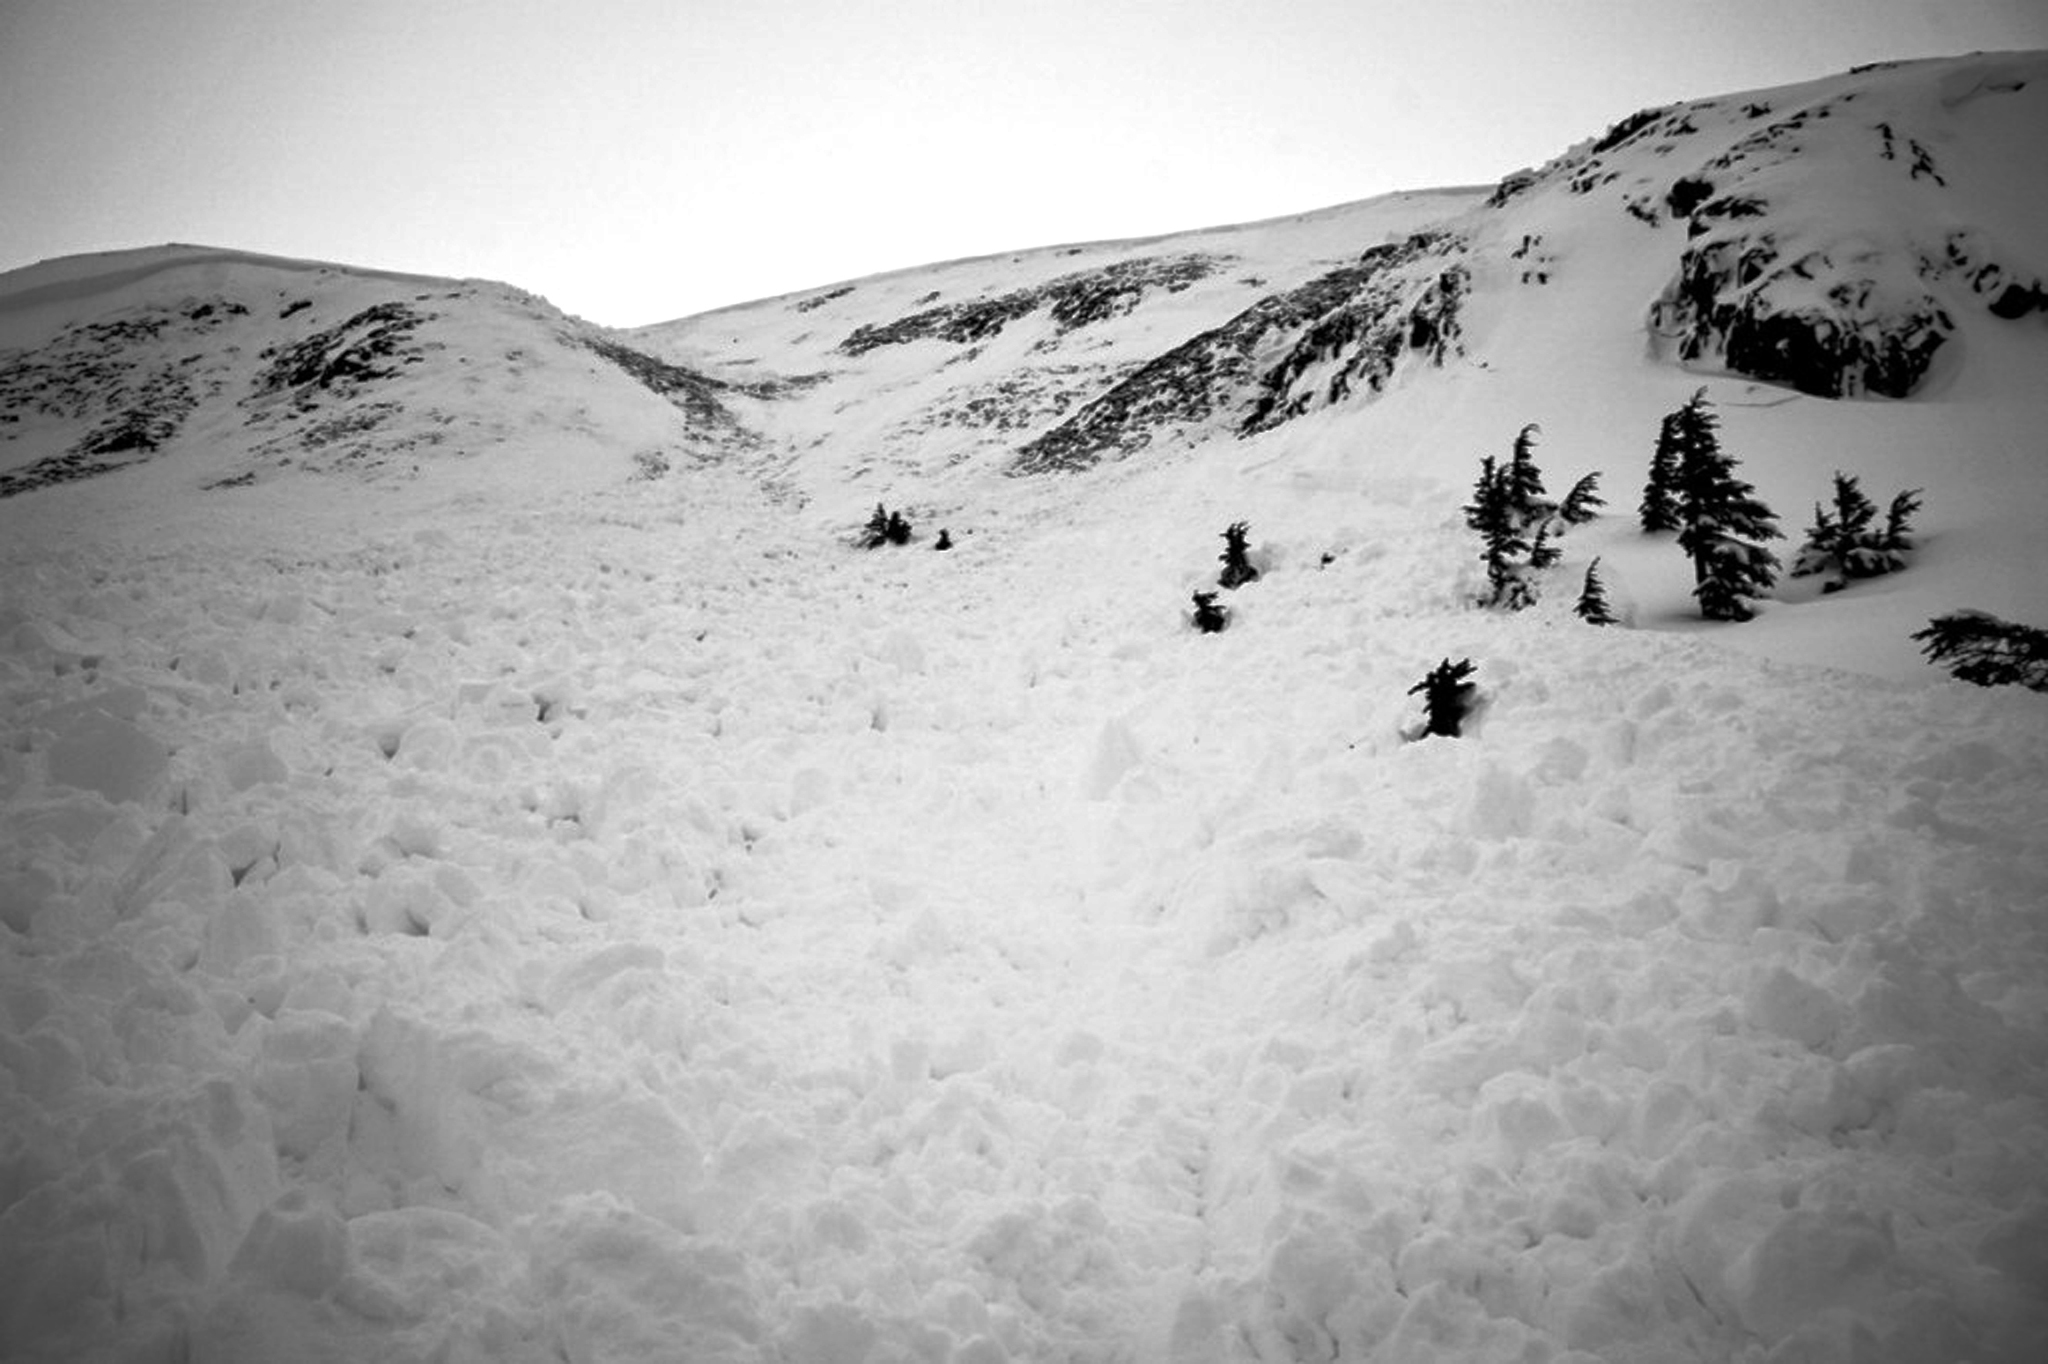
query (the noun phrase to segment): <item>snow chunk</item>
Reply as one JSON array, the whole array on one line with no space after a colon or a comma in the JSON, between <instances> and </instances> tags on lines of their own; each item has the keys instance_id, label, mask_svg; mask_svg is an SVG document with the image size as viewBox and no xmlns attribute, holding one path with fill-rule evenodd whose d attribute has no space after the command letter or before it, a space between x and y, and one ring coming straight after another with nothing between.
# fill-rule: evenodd
<instances>
[{"instance_id":1,"label":"snow chunk","mask_svg":"<svg viewBox=\"0 0 2048 1364\"><path fill-rule=\"evenodd\" d=\"M1113 718L1103 724L1096 738L1082 783L1082 796L1091 801L1107 800L1127 773L1138 767L1143 760L1142 751L1128 722L1121 718Z\"/></svg>"},{"instance_id":2,"label":"snow chunk","mask_svg":"<svg viewBox=\"0 0 2048 1364\"><path fill-rule=\"evenodd\" d=\"M781 1343L781 1357L793 1364L857 1364L868 1357L878 1338L878 1329L865 1313L847 1303L827 1303L797 1308Z\"/></svg>"},{"instance_id":3,"label":"snow chunk","mask_svg":"<svg viewBox=\"0 0 2048 1364\"><path fill-rule=\"evenodd\" d=\"M748 1266L733 1251L684 1234L600 1195L569 1200L540 1219L535 1229L535 1285L555 1348L572 1364L621 1359L686 1359L703 1364L759 1360L763 1332Z\"/></svg>"},{"instance_id":4,"label":"snow chunk","mask_svg":"<svg viewBox=\"0 0 2048 1364\"><path fill-rule=\"evenodd\" d=\"M232 745L221 752L217 760L224 781L231 792L240 793L266 783L283 783L289 779L289 769L267 740L259 738Z\"/></svg>"},{"instance_id":5,"label":"snow chunk","mask_svg":"<svg viewBox=\"0 0 2048 1364\"><path fill-rule=\"evenodd\" d=\"M1823 1050L1847 1022L1848 1008L1830 992L1805 980L1779 965L1766 972L1750 988L1746 1003L1747 1017L1753 1026L1794 1040L1813 1050Z\"/></svg>"},{"instance_id":6,"label":"snow chunk","mask_svg":"<svg viewBox=\"0 0 2048 1364\"><path fill-rule=\"evenodd\" d=\"M96 792L114 803L146 803L168 774L170 751L159 741L128 720L96 708L69 719L47 753L49 780L55 784Z\"/></svg>"},{"instance_id":7,"label":"snow chunk","mask_svg":"<svg viewBox=\"0 0 2048 1364\"><path fill-rule=\"evenodd\" d=\"M1896 1253L1890 1226L1860 1213L1815 1211L1801 1208L1788 1212L1729 1268L1726 1280L1743 1323L1770 1344L1785 1338L1810 1319L1839 1308L1863 1316L1886 1293L1886 1273Z\"/></svg>"},{"instance_id":8,"label":"snow chunk","mask_svg":"<svg viewBox=\"0 0 2048 1364\"><path fill-rule=\"evenodd\" d=\"M405 865L389 868L369 885L361 911L364 930L372 934L428 935L447 920L455 907L435 872Z\"/></svg>"},{"instance_id":9,"label":"snow chunk","mask_svg":"<svg viewBox=\"0 0 2048 1364\"><path fill-rule=\"evenodd\" d=\"M260 1283L317 1299L333 1290L340 1282L348 1266L349 1247L347 1227L336 1213L311 1201L304 1191L294 1190L258 1214L235 1255L230 1269Z\"/></svg>"},{"instance_id":10,"label":"snow chunk","mask_svg":"<svg viewBox=\"0 0 2048 1364\"><path fill-rule=\"evenodd\" d=\"M149 1107L147 1120L124 1132L99 1158L60 1181L41 1185L7 1207L0 1244L0 1278L9 1288L0 1298L0 1352L11 1356L86 1321L103 1320L139 1276L159 1272L192 1285L206 1284L224 1269L259 1210L277 1198L279 1182L268 1122L248 1091L226 1079L212 1079L189 1091L162 1097Z\"/></svg>"},{"instance_id":11,"label":"snow chunk","mask_svg":"<svg viewBox=\"0 0 2048 1364\"><path fill-rule=\"evenodd\" d=\"M519 1266L503 1236L484 1223L447 1209L411 1207L396 1210L366 1213L347 1221L349 1275L339 1292L341 1303L373 1321L407 1324L441 1316L469 1325L481 1317L488 1328L497 1301L510 1296L512 1275ZM472 1329L464 1332L468 1344L487 1357L509 1357L510 1351L491 1350L489 1333L479 1335ZM493 1303L489 1312L478 1305L477 1300Z\"/></svg>"},{"instance_id":12,"label":"snow chunk","mask_svg":"<svg viewBox=\"0 0 2048 1364\"><path fill-rule=\"evenodd\" d=\"M1476 838L1492 841L1528 835L1532 825L1535 806L1535 792L1528 779L1490 763L1480 774L1465 804L1462 825Z\"/></svg>"},{"instance_id":13,"label":"snow chunk","mask_svg":"<svg viewBox=\"0 0 2048 1364\"><path fill-rule=\"evenodd\" d=\"M278 1147L281 1153L303 1159L312 1156L326 1141L345 1139L359 1081L356 1031L344 1019L325 1013L286 1011L263 1032L255 1072L255 1090L269 1110Z\"/></svg>"}]
</instances>

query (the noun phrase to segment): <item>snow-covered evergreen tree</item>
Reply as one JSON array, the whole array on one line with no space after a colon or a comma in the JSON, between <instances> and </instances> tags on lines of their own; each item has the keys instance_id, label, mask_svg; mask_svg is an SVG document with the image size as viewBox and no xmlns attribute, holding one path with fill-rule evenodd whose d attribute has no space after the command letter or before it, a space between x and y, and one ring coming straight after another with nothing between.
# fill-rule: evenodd
<instances>
[{"instance_id":1,"label":"snow-covered evergreen tree","mask_svg":"<svg viewBox=\"0 0 2048 1364\"><path fill-rule=\"evenodd\" d=\"M1535 423L1528 423L1520 430L1513 444L1510 460L1504 471L1507 502L1525 530L1533 528L1557 512L1557 504L1548 498L1541 472L1533 458L1534 441L1541 428Z\"/></svg>"},{"instance_id":2,"label":"snow-covered evergreen tree","mask_svg":"<svg viewBox=\"0 0 2048 1364\"><path fill-rule=\"evenodd\" d=\"M1835 472L1832 509L1816 503L1814 520L1789 572L1795 578L1824 572L1834 575L1823 586L1823 592L1839 591L1852 579L1880 576L1905 568L1905 554L1912 546L1909 519L1920 508L1920 489L1902 491L1893 500L1883 524L1877 525L1877 508L1861 490L1855 476Z\"/></svg>"},{"instance_id":3,"label":"snow-covered evergreen tree","mask_svg":"<svg viewBox=\"0 0 2048 1364\"><path fill-rule=\"evenodd\" d=\"M1566 526L1592 520L1594 507L1605 504L1597 493L1597 472L1579 479L1562 505L1548 498L1541 473L1532 456L1539 425L1530 422L1518 432L1508 462L1503 466L1491 456L1484 457L1472 500L1462 508L1467 526L1481 534L1490 590L1480 604L1516 610L1532 604L1536 598L1535 573L1554 566L1562 555L1556 543Z\"/></svg>"},{"instance_id":4,"label":"snow-covered evergreen tree","mask_svg":"<svg viewBox=\"0 0 2048 1364\"><path fill-rule=\"evenodd\" d=\"M1607 599L1604 586L1597 573L1600 561L1597 557L1588 565L1583 581L1581 593L1574 607L1575 614L1590 625L1603 626L1617 623Z\"/></svg>"},{"instance_id":5,"label":"snow-covered evergreen tree","mask_svg":"<svg viewBox=\"0 0 2048 1364\"><path fill-rule=\"evenodd\" d=\"M889 529L889 513L883 504L878 502L863 530L861 543L864 548L873 549L887 542Z\"/></svg>"},{"instance_id":6,"label":"snow-covered evergreen tree","mask_svg":"<svg viewBox=\"0 0 2048 1364\"><path fill-rule=\"evenodd\" d=\"M1485 563L1489 589L1481 605L1517 610L1534 603L1534 587L1528 575L1532 545L1524 532L1524 523L1514 506L1508 476L1492 456L1484 456L1472 501L1463 508L1467 525L1479 533L1482 539L1481 559Z\"/></svg>"},{"instance_id":7,"label":"snow-covered evergreen tree","mask_svg":"<svg viewBox=\"0 0 2048 1364\"><path fill-rule=\"evenodd\" d=\"M2048 630L2011 622L1981 611L1961 610L1931 620L1928 626L1910 637L1920 642L1929 662L1946 665L1955 678L1981 686L2018 685L2037 691L2048 691Z\"/></svg>"},{"instance_id":8,"label":"snow-covered evergreen tree","mask_svg":"<svg viewBox=\"0 0 2048 1364\"><path fill-rule=\"evenodd\" d=\"M1423 695L1426 721L1419 737L1433 735L1459 738L1463 721L1469 713L1477 687L1469 679L1477 668L1469 658L1453 665L1447 657L1409 690L1408 695Z\"/></svg>"},{"instance_id":9,"label":"snow-covered evergreen tree","mask_svg":"<svg viewBox=\"0 0 2048 1364\"><path fill-rule=\"evenodd\" d=\"M1679 460L1675 489L1679 544L1691 560L1695 575L1694 594L1706 619L1740 621L1752 618L1749 602L1775 584L1778 559L1758 541L1780 538L1774 514L1755 496L1753 486L1735 475L1736 460L1719 448L1718 423L1701 388L1676 414Z\"/></svg>"},{"instance_id":10,"label":"snow-covered evergreen tree","mask_svg":"<svg viewBox=\"0 0 2048 1364\"><path fill-rule=\"evenodd\" d=\"M1913 548L1910 520L1921 508L1921 489L1908 489L1896 494L1887 510L1886 526L1877 547L1883 554L1901 557L1899 567L1903 567L1903 555Z\"/></svg>"},{"instance_id":11,"label":"snow-covered evergreen tree","mask_svg":"<svg viewBox=\"0 0 2048 1364\"><path fill-rule=\"evenodd\" d=\"M1574 484L1560 505L1558 513L1559 518L1568 525L1582 525L1592 520L1599 514L1593 509L1606 505L1605 499L1598 494L1598 471L1585 475Z\"/></svg>"},{"instance_id":12,"label":"snow-covered evergreen tree","mask_svg":"<svg viewBox=\"0 0 2048 1364\"><path fill-rule=\"evenodd\" d=\"M1258 579L1261 573L1249 562L1247 545L1248 527L1247 522L1239 521L1228 526L1223 534L1226 544L1225 552L1220 557L1224 567L1218 579L1219 585L1226 589L1232 589Z\"/></svg>"},{"instance_id":13,"label":"snow-covered evergreen tree","mask_svg":"<svg viewBox=\"0 0 2048 1364\"><path fill-rule=\"evenodd\" d=\"M1665 415L1662 421L1639 511L1640 527L1646 534L1679 530L1676 490L1682 438L1681 420L1684 408Z\"/></svg>"},{"instance_id":14,"label":"snow-covered evergreen tree","mask_svg":"<svg viewBox=\"0 0 2048 1364\"><path fill-rule=\"evenodd\" d=\"M863 548L873 549L885 544L904 545L912 538L910 525L900 512L887 510L884 504L878 502L863 530L860 542Z\"/></svg>"}]
</instances>

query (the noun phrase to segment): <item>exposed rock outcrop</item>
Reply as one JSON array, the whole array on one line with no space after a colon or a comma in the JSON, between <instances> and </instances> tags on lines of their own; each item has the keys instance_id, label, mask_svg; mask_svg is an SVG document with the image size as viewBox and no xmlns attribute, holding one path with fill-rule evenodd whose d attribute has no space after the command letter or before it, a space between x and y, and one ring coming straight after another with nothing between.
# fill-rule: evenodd
<instances>
[{"instance_id":1,"label":"exposed rock outcrop","mask_svg":"<svg viewBox=\"0 0 2048 1364\"><path fill-rule=\"evenodd\" d=\"M1226 412L1239 435L1269 429L1316 407L1343 400L1359 387L1382 389L1403 356L1413 354L1440 364L1458 345L1457 310L1465 289L1462 240L1448 234L1428 232L1370 249L1355 263L1325 274L1294 290L1266 297L1219 327L1202 332L1147 363L1019 450L1008 471L1014 474L1080 470L1143 448L1167 428L1200 424Z\"/></svg>"}]
</instances>

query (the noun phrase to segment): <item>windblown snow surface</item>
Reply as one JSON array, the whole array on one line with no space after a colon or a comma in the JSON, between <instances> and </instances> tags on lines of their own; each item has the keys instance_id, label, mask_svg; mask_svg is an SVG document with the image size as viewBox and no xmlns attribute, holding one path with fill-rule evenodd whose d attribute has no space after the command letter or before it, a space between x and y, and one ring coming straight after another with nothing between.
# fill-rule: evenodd
<instances>
[{"instance_id":1,"label":"windblown snow surface","mask_svg":"<svg viewBox=\"0 0 2048 1364\"><path fill-rule=\"evenodd\" d=\"M625 334L601 334L514 290L175 249L0 278L0 377L13 381L0 475L37 470L0 503L0 1356L22 1360L855 1361L2039 1361L2048 1342L2048 697L1948 681L1906 635L1963 606L2048 625L2037 537L2048 515L2048 316L1999 316L1937 249L1952 228L2037 290L2048 239L2039 156L2048 60L2018 54L1915 65L1685 106L1571 153L1516 188L1397 196L1278 223L941 265ZM1443 228L1390 269L1466 270L1458 342L1240 438L1235 389L1069 470L1014 477L1016 451L1171 349L1384 243ZM1815 252L1857 238L1874 278L1930 293L1952 326L1924 385L1908 400L1818 397L1747 378L1646 329L1688 243L1739 222ZM1837 467L1878 496L1926 488L1909 570L1826 596L1798 580L1741 627L1698 622L1682 556L1632 518L1659 418L1704 384L1730 450L1794 537ZM1537 607L1511 616L1473 608L1480 567L1459 513L1479 464L1534 421L1552 491L1601 469L1609 514L1574 531ZM1693 227L1653 196L1798 108L1823 108L1749 170L1784 209ZM1409 741L1424 671L1469 656L1483 703L1462 738ZM1239 519L1265 576L1226 596L1231 628L1200 636L1184 613ZM910 515L917 541L864 553L850 538L877 500ZM1592 629L1569 606L1595 554L1626 622ZM141 434L81 462L109 385ZM1940 167L1941 187L1881 151L1880 122Z\"/></svg>"}]
</instances>

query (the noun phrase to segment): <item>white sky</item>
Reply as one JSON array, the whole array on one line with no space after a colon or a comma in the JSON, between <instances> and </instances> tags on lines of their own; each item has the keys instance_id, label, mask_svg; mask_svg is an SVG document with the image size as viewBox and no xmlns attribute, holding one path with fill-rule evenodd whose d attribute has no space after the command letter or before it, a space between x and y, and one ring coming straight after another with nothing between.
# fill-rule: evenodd
<instances>
[{"instance_id":1,"label":"white sky","mask_svg":"<svg viewBox=\"0 0 2048 1364\"><path fill-rule=\"evenodd\" d=\"M0 270L80 252L184 241L428 273L506 279L598 322L631 326L900 267L1011 249L1251 221L1403 189L1488 181L1550 157L1642 106L1831 74L1862 61L2048 45L2044 0L1113 0L147 0L0 0Z\"/></svg>"}]
</instances>

